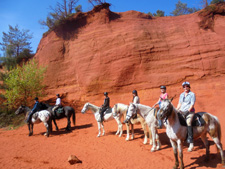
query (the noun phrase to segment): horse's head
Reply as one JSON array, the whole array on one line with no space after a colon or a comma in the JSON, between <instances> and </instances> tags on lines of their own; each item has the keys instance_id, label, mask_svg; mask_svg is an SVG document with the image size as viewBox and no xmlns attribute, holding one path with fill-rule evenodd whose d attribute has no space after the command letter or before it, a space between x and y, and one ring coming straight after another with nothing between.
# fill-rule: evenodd
<instances>
[{"instance_id":1,"label":"horse's head","mask_svg":"<svg viewBox=\"0 0 225 169\"><path fill-rule=\"evenodd\" d=\"M86 103L83 107L81 111L82 115L83 114L88 110L89 103Z\"/></svg>"},{"instance_id":2,"label":"horse's head","mask_svg":"<svg viewBox=\"0 0 225 169\"><path fill-rule=\"evenodd\" d=\"M137 113L137 106L135 104L131 103L130 104L128 108L127 117L126 115L126 120L130 120L131 117Z\"/></svg>"},{"instance_id":3,"label":"horse's head","mask_svg":"<svg viewBox=\"0 0 225 169\"><path fill-rule=\"evenodd\" d=\"M170 116L170 114L171 114L173 110L173 106L171 102L173 100L166 99L161 101L160 109L158 115L157 115L159 119L164 119L166 117Z\"/></svg>"},{"instance_id":4,"label":"horse's head","mask_svg":"<svg viewBox=\"0 0 225 169\"><path fill-rule=\"evenodd\" d=\"M15 114L17 115L22 113L26 113L25 112L26 107L23 105L22 105L16 110Z\"/></svg>"}]
</instances>

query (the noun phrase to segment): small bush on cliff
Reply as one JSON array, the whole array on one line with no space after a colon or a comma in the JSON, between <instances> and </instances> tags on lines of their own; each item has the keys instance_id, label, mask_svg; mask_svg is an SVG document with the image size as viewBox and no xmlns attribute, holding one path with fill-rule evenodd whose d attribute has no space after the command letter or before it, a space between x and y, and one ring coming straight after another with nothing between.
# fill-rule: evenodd
<instances>
[{"instance_id":1,"label":"small bush on cliff","mask_svg":"<svg viewBox=\"0 0 225 169\"><path fill-rule=\"evenodd\" d=\"M225 2L220 2L222 3L219 3L211 5L208 6L199 13L200 18L201 16L201 21L199 23L199 27L206 30L209 29L213 31L214 31L214 16L216 15L220 15L224 16L225 14Z\"/></svg>"},{"instance_id":2,"label":"small bush on cliff","mask_svg":"<svg viewBox=\"0 0 225 169\"><path fill-rule=\"evenodd\" d=\"M47 69L43 67L38 67L37 63L33 60L32 60L27 63L28 64L23 64L22 66L18 66L14 69L9 72L7 76L4 80L4 83L6 87L6 92L5 90L4 96L6 99L6 101L4 105L9 109L16 108L21 104L25 105L29 105L33 104L33 98L36 96L41 96L44 88L44 84L43 86L42 83L44 77L44 73Z\"/></svg>"}]
</instances>

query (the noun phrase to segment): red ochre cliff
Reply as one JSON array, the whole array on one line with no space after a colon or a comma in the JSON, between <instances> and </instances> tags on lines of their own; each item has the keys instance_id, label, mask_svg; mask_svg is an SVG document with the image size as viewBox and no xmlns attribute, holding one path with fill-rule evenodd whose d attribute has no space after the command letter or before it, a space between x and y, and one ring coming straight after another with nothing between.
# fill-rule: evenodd
<instances>
[{"instance_id":1,"label":"red ochre cliff","mask_svg":"<svg viewBox=\"0 0 225 169\"><path fill-rule=\"evenodd\" d=\"M111 107L116 103L123 103L127 104L132 101L132 91L136 89L141 99L141 103L151 106L157 101L160 94L160 85L166 85L169 96L175 98L173 102L176 107L180 93L184 91L181 85L183 81L189 81L191 84L191 89L196 95L196 111L207 111L222 118L225 113L225 106L223 105L225 93L225 10L225 3L217 5L192 14L175 17L170 16L153 18L148 15L135 11L130 11L119 13L111 12L108 7L96 7L92 11L85 13L79 13L69 19L59 27L45 35L41 40L36 53L35 57L40 65L48 66L44 81L46 88L46 97L42 100L55 100L57 92L63 96L64 102L76 106L88 102L95 104L99 106L103 103L103 92L107 91L111 100Z\"/></svg>"}]
</instances>

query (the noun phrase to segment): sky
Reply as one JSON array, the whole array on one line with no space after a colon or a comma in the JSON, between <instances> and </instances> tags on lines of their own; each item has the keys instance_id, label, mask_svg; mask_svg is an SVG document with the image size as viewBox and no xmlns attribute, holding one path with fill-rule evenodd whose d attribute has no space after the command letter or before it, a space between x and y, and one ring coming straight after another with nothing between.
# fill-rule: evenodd
<instances>
[{"instance_id":1,"label":"sky","mask_svg":"<svg viewBox=\"0 0 225 169\"><path fill-rule=\"evenodd\" d=\"M48 29L48 28L41 25L39 23L40 20L46 20L46 18L51 11L50 6L54 8L57 2L62 2L62 0L0 0L0 42L2 42L2 38L3 32L8 33L9 29L9 25L14 26L18 25L20 30L29 30L34 37L30 40L33 53L35 53L42 36ZM149 12L154 13L158 10L164 11L166 16L172 15L170 14L176 7L178 0L107 0L105 1L111 4L110 10L114 12L123 12L131 10L147 13ZM202 3L201 5L202 0L181 0L182 3L186 3L189 8L193 7L202 9ZM76 4L82 6L82 11L85 12L92 10L93 6L87 2L89 0L81 0ZM0 56L3 56L3 52L0 50Z\"/></svg>"}]
</instances>

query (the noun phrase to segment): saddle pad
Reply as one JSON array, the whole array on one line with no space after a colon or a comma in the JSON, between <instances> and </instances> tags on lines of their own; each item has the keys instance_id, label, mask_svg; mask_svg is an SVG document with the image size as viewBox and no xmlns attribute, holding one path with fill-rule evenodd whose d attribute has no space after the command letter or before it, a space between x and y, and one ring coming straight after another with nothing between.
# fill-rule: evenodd
<instances>
[{"instance_id":1,"label":"saddle pad","mask_svg":"<svg viewBox=\"0 0 225 169\"><path fill-rule=\"evenodd\" d=\"M112 108L110 108L106 109L107 110L103 113L105 114L112 113Z\"/></svg>"},{"instance_id":2,"label":"saddle pad","mask_svg":"<svg viewBox=\"0 0 225 169\"><path fill-rule=\"evenodd\" d=\"M197 112L199 113L195 113L193 118L192 125L193 126L203 126L205 123L204 118L203 120L202 115L205 113L203 112ZM183 126L187 126L186 120L185 120L184 116L179 113L178 114L179 120L181 125Z\"/></svg>"},{"instance_id":3,"label":"saddle pad","mask_svg":"<svg viewBox=\"0 0 225 169\"><path fill-rule=\"evenodd\" d=\"M61 114L59 113L63 113L63 107L58 108L57 111L56 109L57 113Z\"/></svg>"}]
</instances>

